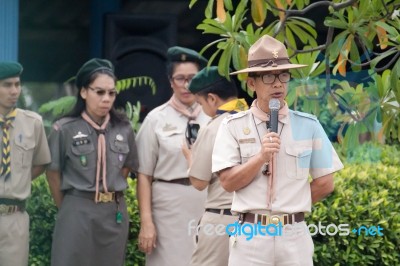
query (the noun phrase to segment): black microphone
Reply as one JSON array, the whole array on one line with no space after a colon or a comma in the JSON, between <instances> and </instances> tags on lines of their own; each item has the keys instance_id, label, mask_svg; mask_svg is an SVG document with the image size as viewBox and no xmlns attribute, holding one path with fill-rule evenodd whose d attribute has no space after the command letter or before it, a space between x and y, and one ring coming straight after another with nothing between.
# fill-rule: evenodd
<instances>
[{"instance_id":1,"label":"black microphone","mask_svg":"<svg viewBox=\"0 0 400 266\"><path fill-rule=\"evenodd\" d=\"M278 132L278 114L280 107L280 102L278 99L272 98L269 102L270 115L270 119L269 123L270 129L272 132Z\"/></svg>"}]
</instances>

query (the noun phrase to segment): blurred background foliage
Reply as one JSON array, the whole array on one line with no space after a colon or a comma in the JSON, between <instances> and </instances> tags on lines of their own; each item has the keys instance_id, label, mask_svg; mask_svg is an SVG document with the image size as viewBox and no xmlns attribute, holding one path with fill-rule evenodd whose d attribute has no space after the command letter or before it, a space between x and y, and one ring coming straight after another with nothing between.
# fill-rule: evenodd
<instances>
[{"instance_id":1,"label":"blurred background foliage","mask_svg":"<svg viewBox=\"0 0 400 266\"><path fill-rule=\"evenodd\" d=\"M217 35L218 39L202 48L202 53L209 49L215 50L210 59L209 65L218 65L220 73L229 78L229 69L239 70L247 67L247 53L251 45L265 34L275 37L286 45L291 62L305 64L309 67L291 71L295 82L292 82L287 100L289 105L296 110L310 112L318 116L327 131L332 134L331 139L337 135L339 142L343 143L346 149L354 149L361 141L372 140L382 143L399 143L400 139L400 24L400 2L392 0L357 0L337 1L283 0L209 0L204 13L204 20L196 27L205 34ZM310 13L319 14L318 19L323 21L324 29L308 16ZM248 74L241 74L237 77L242 83L243 90L247 90L244 82ZM190 0L191 8L199 0Z\"/></svg>"}]
</instances>

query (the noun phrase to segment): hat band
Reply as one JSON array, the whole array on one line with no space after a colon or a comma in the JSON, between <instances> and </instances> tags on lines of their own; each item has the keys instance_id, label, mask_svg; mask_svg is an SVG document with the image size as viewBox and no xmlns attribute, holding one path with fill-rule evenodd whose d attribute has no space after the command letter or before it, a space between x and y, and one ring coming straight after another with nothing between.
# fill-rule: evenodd
<instances>
[{"instance_id":1,"label":"hat band","mask_svg":"<svg viewBox=\"0 0 400 266\"><path fill-rule=\"evenodd\" d=\"M268 67L266 66L276 67L279 65L291 64L290 63L288 58L275 58L273 59L268 59L252 60L248 62L250 68L255 67Z\"/></svg>"}]
</instances>

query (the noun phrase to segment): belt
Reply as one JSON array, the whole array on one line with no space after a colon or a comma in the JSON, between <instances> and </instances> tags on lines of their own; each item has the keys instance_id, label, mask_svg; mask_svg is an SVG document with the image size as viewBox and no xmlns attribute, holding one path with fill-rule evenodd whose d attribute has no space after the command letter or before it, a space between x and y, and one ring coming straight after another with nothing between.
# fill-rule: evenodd
<instances>
[{"instance_id":1,"label":"belt","mask_svg":"<svg viewBox=\"0 0 400 266\"><path fill-rule=\"evenodd\" d=\"M279 221L282 225L288 224L292 224L296 222L300 222L304 221L304 215L303 211L298 213L292 214L284 214L276 215L264 214L244 213L240 214L239 219L241 221L251 223L259 223L263 225L273 224L278 225Z\"/></svg>"},{"instance_id":2,"label":"belt","mask_svg":"<svg viewBox=\"0 0 400 266\"><path fill-rule=\"evenodd\" d=\"M216 209L206 208L206 210L204 211L208 212L220 214L232 216L231 210L229 209Z\"/></svg>"},{"instance_id":3,"label":"belt","mask_svg":"<svg viewBox=\"0 0 400 266\"><path fill-rule=\"evenodd\" d=\"M180 178L178 179L168 180L158 179L154 179L154 181L164 182L169 183L180 184L186 186L191 186L191 182L190 182L189 178Z\"/></svg>"},{"instance_id":4,"label":"belt","mask_svg":"<svg viewBox=\"0 0 400 266\"><path fill-rule=\"evenodd\" d=\"M116 201L123 196L123 192L121 191L117 191L115 192L99 192L99 197L98 202L106 203L107 202L112 202ZM96 201L95 200L96 193L94 192L75 190L77 189L70 189L65 192L65 194L84 198L89 199Z\"/></svg>"},{"instance_id":5,"label":"belt","mask_svg":"<svg viewBox=\"0 0 400 266\"><path fill-rule=\"evenodd\" d=\"M5 215L14 213L19 212L24 212L25 210L25 201L17 200L14 199L0 198L0 215Z\"/></svg>"}]
</instances>

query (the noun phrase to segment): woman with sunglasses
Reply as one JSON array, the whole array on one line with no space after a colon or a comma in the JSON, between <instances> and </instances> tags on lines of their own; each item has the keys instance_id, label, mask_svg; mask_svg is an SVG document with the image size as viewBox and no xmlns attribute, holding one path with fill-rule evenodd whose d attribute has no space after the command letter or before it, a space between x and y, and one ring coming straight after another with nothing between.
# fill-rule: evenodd
<instances>
[{"instance_id":1,"label":"woman with sunglasses","mask_svg":"<svg viewBox=\"0 0 400 266\"><path fill-rule=\"evenodd\" d=\"M52 132L49 137L49 144L51 152L52 162L47 170L47 177L51 192L59 211L53 237L51 265L56 266L85 265L123 265L128 234L128 224L129 220L123 192L127 187L127 178L130 172L136 172L138 167L138 159L133 130L125 115L117 112L113 106L116 97L114 67L109 61L101 59L92 59L84 64L77 73L76 84L78 89L77 100L74 108L70 114L54 123Z\"/></svg>"},{"instance_id":2,"label":"woman with sunglasses","mask_svg":"<svg viewBox=\"0 0 400 266\"><path fill-rule=\"evenodd\" d=\"M196 52L190 49L179 47L171 47L167 53L168 62L167 72L173 92L171 99L166 103L152 110L145 119L138 133L136 140L138 147L140 166L138 172L137 192L140 211L141 226L139 236L139 249L146 253L146 266L169 266L188 266L194 247L195 227L204 210L204 206L206 194L195 189L191 186L187 172L187 162L181 151L182 143L186 141L189 146L195 140L199 126L204 124L210 119L202 111L201 106L195 101L195 97L188 89L188 85L195 74L207 64L206 60ZM193 226L192 230L187 230L191 224Z\"/></svg>"}]
</instances>

